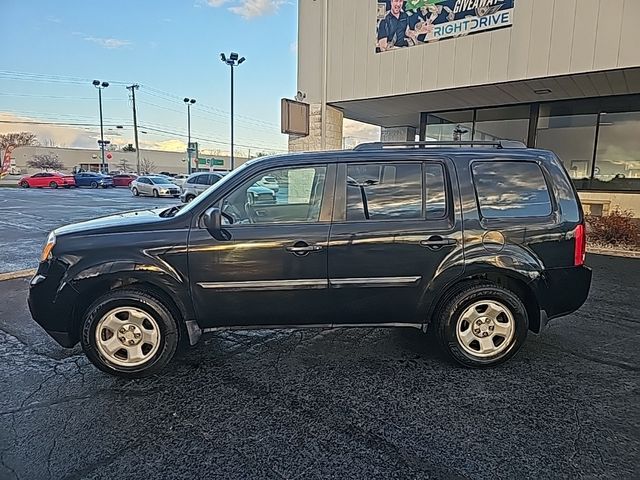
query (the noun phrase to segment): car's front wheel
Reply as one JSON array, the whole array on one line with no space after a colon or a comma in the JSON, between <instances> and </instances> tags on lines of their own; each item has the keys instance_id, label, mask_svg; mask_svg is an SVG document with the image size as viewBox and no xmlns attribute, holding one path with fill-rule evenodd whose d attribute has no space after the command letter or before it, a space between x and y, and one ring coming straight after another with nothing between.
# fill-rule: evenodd
<instances>
[{"instance_id":1,"label":"car's front wheel","mask_svg":"<svg viewBox=\"0 0 640 480\"><path fill-rule=\"evenodd\" d=\"M465 285L446 300L435 317L435 332L441 346L454 359L465 366L476 367L488 367L497 365L506 361L516 354L526 339L528 328L528 317L526 309L519 297L511 291L491 283L478 282Z\"/></svg>"},{"instance_id":2,"label":"car's front wheel","mask_svg":"<svg viewBox=\"0 0 640 480\"><path fill-rule=\"evenodd\" d=\"M159 197L159 193L158 190L154 189L153 191L153 195L156 199L157 198Z\"/></svg>"},{"instance_id":3,"label":"car's front wheel","mask_svg":"<svg viewBox=\"0 0 640 480\"><path fill-rule=\"evenodd\" d=\"M99 299L89 307L83 319L81 341L82 347L89 360L99 369L113 375L129 378L141 378L156 373L166 366L175 353L178 344L179 336L176 320L168 307L155 296L145 291L133 289L111 291Z\"/></svg>"},{"instance_id":4,"label":"car's front wheel","mask_svg":"<svg viewBox=\"0 0 640 480\"><path fill-rule=\"evenodd\" d=\"M28 182L26 181L22 181L20 184L21 187L24 188L29 188L30 186Z\"/></svg>"}]
</instances>

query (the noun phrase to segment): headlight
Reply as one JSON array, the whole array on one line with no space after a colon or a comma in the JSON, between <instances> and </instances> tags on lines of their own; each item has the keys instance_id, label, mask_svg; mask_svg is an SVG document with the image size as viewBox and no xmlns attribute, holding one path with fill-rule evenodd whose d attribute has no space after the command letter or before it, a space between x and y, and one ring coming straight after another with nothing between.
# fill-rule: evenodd
<instances>
[{"instance_id":1,"label":"headlight","mask_svg":"<svg viewBox=\"0 0 640 480\"><path fill-rule=\"evenodd\" d=\"M50 259L52 250L56 243L56 237L54 232L51 232L48 237L43 249L40 260L42 262L46 261Z\"/></svg>"}]
</instances>

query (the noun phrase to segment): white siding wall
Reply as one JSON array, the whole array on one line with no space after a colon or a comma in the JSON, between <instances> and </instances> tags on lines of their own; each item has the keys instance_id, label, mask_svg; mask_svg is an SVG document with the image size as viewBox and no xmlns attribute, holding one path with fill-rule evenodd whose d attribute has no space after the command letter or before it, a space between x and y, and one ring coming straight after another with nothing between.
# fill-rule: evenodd
<instances>
[{"instance_id":1,"label":"white siding wall","mask_svg":"<svg viewBox=\"0 0 640 480\"><path fill-rule=\"evenodd\" d=\"M299 88L306 91L310 99L320 99L319 82L321 75L322 38L319 34L322 20L321 1L329 1L328 79L327 92L329 102L376 97L560 75L640 66L640 0L516 0L514 27L380 54L375 53L376 0L300 0L300 39L307 33L315 34L314 38L299 42Z\"/></svg>"}]
</instances>

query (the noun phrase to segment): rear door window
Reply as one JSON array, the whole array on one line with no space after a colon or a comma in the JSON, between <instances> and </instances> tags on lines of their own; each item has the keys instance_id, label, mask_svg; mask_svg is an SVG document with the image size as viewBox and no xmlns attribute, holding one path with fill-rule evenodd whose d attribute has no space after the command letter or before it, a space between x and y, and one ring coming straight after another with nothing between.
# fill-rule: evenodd
<instances>
[{"instance_id":1,"label":"rear door window","mask_svg":"<svg viewBox=\"0 0 640 480\"><path fill-rule=\"evenodd\" d=\"M547 185L542 171L538 164L533 162L511 161L473 162L472 169L477 199L481 215L486 218L546 217L552 213L552 205Z\"/></svg>"}]
</instances>

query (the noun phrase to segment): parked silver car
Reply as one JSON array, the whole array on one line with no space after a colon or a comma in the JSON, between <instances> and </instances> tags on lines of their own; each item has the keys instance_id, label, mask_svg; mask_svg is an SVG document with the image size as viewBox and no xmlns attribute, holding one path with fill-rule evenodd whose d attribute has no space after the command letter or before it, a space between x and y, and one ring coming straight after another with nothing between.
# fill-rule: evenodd
<instances>
[{"instance_id":1,"label":"parked silver car","mask_svg":"<svg viewBox=\"0 0 640 480\"><path fill-rule=\"evenodd\" d=\"M193 173L186 181L182 188L181 201L185 203L189 203L199 195L222 179L226 173L218 172L208 173L210 172ZM251 204L272 204L276 202L276 193L271 189L261 186L257 182L247 190L247 202Z\"/></svg>"},{"instance_id":2,"label":"parked silver car","mask_svg":"<svg viewBox=\"0 0 640 480\"><path fill-rule=\"evenodd\" d=\"M190 202L210 187L222 179L225 173L211 172L198 172L200 173L195 173L189 176L182 186L182 192L180 196L182 202L186 203Z\"/></svg>"},{"instance_id":3,"label":"parked silver car","mask_svg":"<svg viewBox=\"0 0 640 480\"><path fill-rule=\"evenodd\" d=\"M174 197L176 198L180 196L180 188L165 177L161 176L142 176L131 182L130 186L132 194L135 196L144 195L156 197Z\"/></svg>"}]
</instances>

